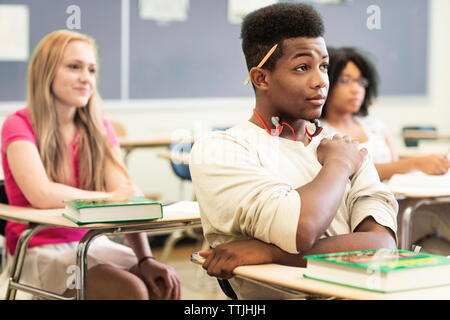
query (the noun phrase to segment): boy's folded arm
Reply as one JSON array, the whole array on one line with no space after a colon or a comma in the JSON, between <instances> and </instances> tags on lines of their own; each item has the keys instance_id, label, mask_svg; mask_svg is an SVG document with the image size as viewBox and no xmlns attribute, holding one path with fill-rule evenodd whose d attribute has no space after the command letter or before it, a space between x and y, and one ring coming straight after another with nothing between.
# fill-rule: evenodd
<instances>
[{"instance_id":1,"label":"boy's folded arm","mask_svg":"<svg viewBox=\"0 0 450 320\"><path fill-rule=\"evenodd\" d=\"M297 189L301 199L301 208L297 231L297 250L300 252L308 251L325 232L334 218L342 201L349 175L348 171L345 166L341 166L340 163L330 163L323 166L318 175L309 183L304 185Z\"/></svg>"},{"instance_id":2,"label":"boy's folded arm","mask_svg":"<svg viewBox=\"0 0 450 320\"><path fill-rule=\"evenodd\" d=\"M315 243L313 247L306 251L296 254L289 253L272 244L270 244L257 240L248 240L234 241L216 246L216 248L200 253L205 259L203 266L209 275L225 279L233 277L233 271L237 266L271 263L301 267L306 267L306 261L302 258L307 255L346 251L375 249L386 248L396 249L395 237L392 230L379 224L371 217L368 217L361 222L353 233L345 234L321 239Z\"/></svg>"},{"instance_id":3,"label":"boy's folded arm","mask_svg":"<svg viewBox=\"0 0 450 320\"><path fill-rule=\"evenodd\" d=\"M362 223L370 217L380 226L387 228L394 237L394 241L396 241L398 204L396 199L392 192L384 184L380 182L376 168L370 156L369 156L363 164L360 169L352 180L352 187L345 200L347 208L351 212L350 219L350 229L355 232L361 227Z\"/></svg>"}]
</instances>

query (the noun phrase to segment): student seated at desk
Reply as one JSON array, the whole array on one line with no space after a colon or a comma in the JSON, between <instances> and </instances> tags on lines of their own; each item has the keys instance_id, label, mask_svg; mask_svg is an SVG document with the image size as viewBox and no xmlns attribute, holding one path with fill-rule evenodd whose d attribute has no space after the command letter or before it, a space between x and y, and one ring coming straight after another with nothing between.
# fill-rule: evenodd
<instances>
[{"instance_id":1,"label":"student seated at desk","mask_svg":"<svg viewBox=\"0 0 450 320\"><path fill-rule=\"evenodd\" d=\"M330 86L328 98L323 108L322 113L324 128L330 132L344 134L356 140L369 151L381 180L388 180L395 174L400 174L418 170L431 175L439 175L448 173L450 162L446 154L432 154L427 156L406 158L400 160L394 150L391 136L384 123L368 115L369 108L377 96L378 88L378 75L374 65L365 54L354 48L329 48L330 62L329 72ZM450 204L437 204L418 208L412 217L413 230L412 235L412 242L423 247L423 251L437 254L450 255ZM404 201L399 201L400 208L404 207Z\"/></svg>"},{"instance_id":2,"label":"student seated at desk","mask_svg":"<svg viewBox=\"0 0 450 320\"><path fill-rule=\"evenodd\" d=\"M244 20L242 27L242 45L256 98L254 113L248 121L222 132L214 132L196 142L191 153L190 167L193 184L200 208L203 230L212 250L202 254L207 257L204 265L210 275L226 278L231 277L231 272L237 265L275 262L289 265L304 266L303 254L396 247L397 203L392 193L381 183L366 150L347 137L326 135L317 128L317 133L308 134L306 127L309 121L319 118L328 90L328 54L323 36L324 28L321 18L312 6L300 4L275 4L250 13ZM288 298L292 297L241 279L231 278L230 283L240 299ZM274 123L279 122L282 127L276 127ZM265 60L268 52L273 54Z\"/></svg>"},{"instance_id":3,"label":"student seated at desk","mask_svg":"<svg viewBox=\"0 0 450 320\"><path fill-rule=\"evenodd\" d=\"M3 124L1 152L5 183L9 204L17 206L30 206L43 209L54 208L64 208L63 200L82 198L123 197L142 194L131 180L121 158L117 139L111 125L99 112L100 98L96 88L97 55L94 40L82 34L65 30L60 30L49 34L41 40L34 52L30 65L28 79L28 106L8 116ZM106 236L98 237L92 244L88 252L88 299L146 299L153 298L180 299L180 279L172 267L162 264L154 259L145 233L125 235L129 247L110 241ZM25 258L21 282L59 294L74 296L68 285L68 268L75 264L77 244L88 230L60 228L48 228L37 233L30 241L30 247ZM8 221L6 228L7 265L1 277L1 296L5 295L7 280L19 236L27 225ZM29 298L28 294L19 291L17 298Z\"/></svg>"}]
</instances>

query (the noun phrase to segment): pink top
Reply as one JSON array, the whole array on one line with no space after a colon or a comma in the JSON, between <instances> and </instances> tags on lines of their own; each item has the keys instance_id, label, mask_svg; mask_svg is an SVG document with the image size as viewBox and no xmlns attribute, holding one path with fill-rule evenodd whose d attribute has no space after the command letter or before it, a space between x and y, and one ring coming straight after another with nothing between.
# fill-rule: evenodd
<instances>
[{"instance_id":1,"label":"pink top","mask_svg":"<svg viewBox=\"0 0 450 320\"><path fill-rule=\"evenodd\" d=\"M6 151L9 144L17 140L26 140L32 142L37 148L37 143L31 122L28 108L24 108L8 116L5 120L2 128L1 137L1 151L2 161L5 183L5 189L8 199L10 205L30 207L30 204L16 183L12 175L6 156ZM29 247L55 243L65 243L79 241L88 230L83 230L58 227L44 229L33 236L29 243ZM19 236L28 225L8 221L6 227L5 233L6 239L6 245L12 255L15 251ZM78 146L78 133L70 145L73 166L75 175L76 187L78 187ZM120 145L111 124L107 120L103 118L103 123L105 127L110 144L114 147Z\"/></svg>"}]
</instances>

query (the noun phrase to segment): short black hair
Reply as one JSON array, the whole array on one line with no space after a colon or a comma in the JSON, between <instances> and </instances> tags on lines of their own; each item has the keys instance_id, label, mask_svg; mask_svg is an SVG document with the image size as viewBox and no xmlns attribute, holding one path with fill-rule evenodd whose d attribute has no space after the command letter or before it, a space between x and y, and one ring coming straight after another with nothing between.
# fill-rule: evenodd
<instances>
[{"instance_id":1,"label":"short black hair","mask_svg":"<svg viewBox=\"0 0 450 320\"><path fill-rule=\"evenodd\" d=\"M361 50L351 47L333 48L328 46L329 62L328 74L329 78L329 88L328 97L330 97L343 70L351 60L356 65L364 78L368 79L368 86L365 90L365 98L359 110L355 115L364 116L368 116L368 109L378 95L379 76L376 68L373 63L369 58L367 54L363 53ZM326 118L326 113L328 101L327 100L322 110L321 118Z\"/></svg>"},{"instance_id":2,"label":"short black hair","mask_svg":"<svg viewBox=\"0 0 450 320\"><path fill-rule=\"evenodd\" d=\"M322 19L318 12L310 5L294 3L279 3L256 10L250 13L244 18L241 29L242 47L246 60L248 71L253 67L257 66L273 45L278 44L277 48L270 58L266 62L262 67L271 71L274 69L276 62L282 55L282 41L286 39L300 37L316 38L323 37L325 30Z\"/></svg>"}]
</instances>

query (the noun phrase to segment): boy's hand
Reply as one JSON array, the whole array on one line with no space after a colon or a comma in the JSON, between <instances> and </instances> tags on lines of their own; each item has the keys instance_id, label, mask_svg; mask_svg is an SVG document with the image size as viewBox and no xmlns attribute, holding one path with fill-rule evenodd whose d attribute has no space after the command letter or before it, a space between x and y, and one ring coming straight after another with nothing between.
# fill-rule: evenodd
<instances>
[{"instance_id":1,"label":"boy's hand","mask_svg":"<svg viewBox=\"0 0 450 320\"><path fill-rule=\"evenodd\" d=\"M331 164L341 165L346 170L348 170L348 177L352 176L360 167L367 153L367 149L363 148L359 149L359 143L347 136L343 136L335 135L332 139L326 138L322 139L317 149L317 156L318 160L323 166Z\"/></svg>"},{"instance_id":2,"label":"boy's hand","mask_svg":"<svg viewBox=\"0 0 450 320\"><path fill-rule=\"evenodd\" d=\"M240 241L233 241L219 245L213 249L199 252L200 256L206 258L203 267L210 276L214 276L220 279L228 279L233 277L233 271L236 267L244 265L251 265L269 263L273 262L275 259L276 250L273 246L258 240L242 240Z\"/></svg>"}]
</instances>

